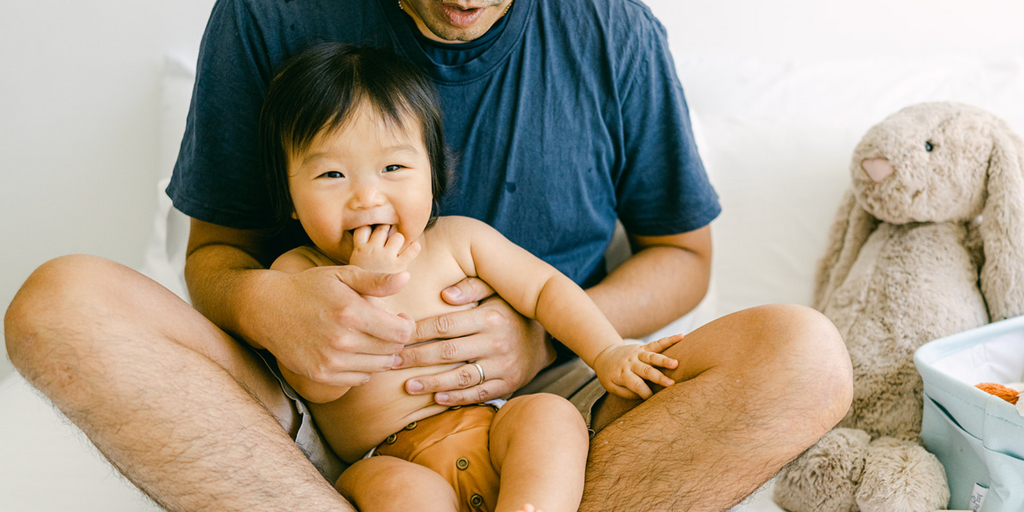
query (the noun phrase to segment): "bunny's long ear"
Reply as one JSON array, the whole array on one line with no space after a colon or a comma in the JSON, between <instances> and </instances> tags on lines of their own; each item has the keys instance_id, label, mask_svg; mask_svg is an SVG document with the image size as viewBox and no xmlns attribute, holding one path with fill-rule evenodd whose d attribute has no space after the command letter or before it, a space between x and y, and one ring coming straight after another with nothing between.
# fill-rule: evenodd
<instances>
[{"instance_id":1,"label":"bunny's long ear","mask_svg":"<svg viewBox=\"0 0 1024 512\"><path fill-rule=\"evenodd\" d=\"M987 185L987 197L980 228L985 256L985 261L980 273L981 289L987 303L991 322L1024 314L1024 172L1024 142L1007 128L1003 130L995 130L993 151L989 163Z\"/></svg>"},{"instance_id":2,"label":"bunny's long ear","mask_svg":"<svg viewBox=\"0 0 1024 512\"><path fill-rule=\"evenodd\" d=\"M877 219L858 204L852 189L848 188L842 199L828 236L828 246L826 253L820 261L816 272L814 298L812 306L819 311L823 311L833 293L845 280L861 248L878 223Z\"/></svg>"}]
</instances>

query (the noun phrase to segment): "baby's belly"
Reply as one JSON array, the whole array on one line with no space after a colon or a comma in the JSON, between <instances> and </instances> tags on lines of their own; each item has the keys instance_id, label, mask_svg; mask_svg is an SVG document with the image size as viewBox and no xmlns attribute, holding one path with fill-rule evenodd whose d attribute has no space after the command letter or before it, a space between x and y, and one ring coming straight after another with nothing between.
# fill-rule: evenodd
<instances>
[{"instance_id":1,"label":"baby's belly","mask_svg":"<svg viewBox=\"0 0 1024 512\"><path fill-rule=\"evenodd\" d=\"M382 442L391 434L400 430L413 421L418 421L444 411L448 407L434 403L433 394L411 395L405 392L404 384L411 377L440 373L456 368L464 363L388 371L375 374L367 384L352 388L338 400L327 404L310 404L317 426L332 449L344 460L351 463L363 457L369 450Z\"/></svg>"}]
</instances>

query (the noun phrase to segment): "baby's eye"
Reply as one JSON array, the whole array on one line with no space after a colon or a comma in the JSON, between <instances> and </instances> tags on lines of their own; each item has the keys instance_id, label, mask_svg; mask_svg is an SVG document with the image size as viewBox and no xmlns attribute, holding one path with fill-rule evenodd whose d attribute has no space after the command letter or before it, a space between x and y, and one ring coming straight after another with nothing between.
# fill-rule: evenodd
<instances>
[{"instance_id":1,"label":"baby's eye","mask_svg":"<svg viewBox=\"0 0 1024 512\"><path fill-rule=\"evenodd\" d=\"M320 177L333 178L343 178L344 176L341 172L335 171L329 171L320 175Z\"/></svg>"},{"instance_id":2,"label":"baby's eye","mask_svg":"<svg viewBox=\"0 0 1024 512\"><path fill-rule=\"evenodd\" d=\"M926 141L924 146L927 153L928 152L932 152L934 148L934 144L930 141Z\"/></svg>"},{"instance_id":3,"label":"baby's eye","mask_svg":"<svg viewBox=\"0 0 1024 512\"><path fill-rule=\"evenodd\" d=\"M398 165L389 165L384 168L383 172L386 172L384 173L395 171L400 169L404 166Z\"/></svg>"}]
</instances>

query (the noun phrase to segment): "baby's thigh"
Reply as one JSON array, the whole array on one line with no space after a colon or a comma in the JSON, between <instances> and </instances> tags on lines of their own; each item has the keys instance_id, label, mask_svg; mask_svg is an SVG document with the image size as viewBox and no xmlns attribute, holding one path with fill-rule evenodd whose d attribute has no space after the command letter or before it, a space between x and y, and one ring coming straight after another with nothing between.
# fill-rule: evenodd
<instances>
[{"instance_id":1,"label":"baby's thigh","mask_svg":"<svg viewBox=\"0 0 1024 512\"><path fill-rule=\"evenodd\" d=\"M426 467L391 456L374 456L355 463L342 473L335 486L341 494L362 512L405 512L411 510L430 512L452 512L458 510L458 502L453 488L443 477Z\"/></svg>"},{"instance_id":2,"label":"baby's thigh","mask_svg":"<svg viewBox=\"0 0 1024 512\"><path fill-rule=\"evenodd\" d=\"M498 431L513 428L519 429L514 425L546 425L550 424L558 430L576 430L581 429L586 434L586 425L581 414L574 404L567 399L551 393L534 393L513 398L500 408L493 420L491 430L492 436Z\"/></svg>"},{"instance_id":3,"label":"baby's thigh","mask_svg":"<svg viewBox=\"0 0 1024 512\"><path fill-rule=\"evenodd\" d=\"M492 423L490 435L490 445L492 457L496 462L495 466L499 467L509 447L514 444L522 445L527 444L540 449L555 451L574 449L581 449L585 454L589 443L589 435L586 424L577 408L565 398L547 393L535 393L514 398L508 402L499 410Z\"/></svg>"}]
</instances>

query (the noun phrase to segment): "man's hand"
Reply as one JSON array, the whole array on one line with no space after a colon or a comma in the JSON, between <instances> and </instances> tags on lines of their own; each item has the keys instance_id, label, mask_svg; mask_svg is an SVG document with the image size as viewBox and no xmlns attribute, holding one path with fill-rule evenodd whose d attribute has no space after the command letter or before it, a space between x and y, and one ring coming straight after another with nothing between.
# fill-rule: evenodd
<instances>
[{"instance_id":1,"label":"man's hand","mask_svg":"<svg viewBox=\"0 0 1024 512\"><path fill-rule=\"evenodd\" d=\"M465 361L476 362L484 372L486 380L482 383L477 368L472 365L464 365L449 372L414 378L406 382L406 392L416 395L435 393L435 402L444 405L467 405L508 395L526 384L543 368L555 360L555 352L541 324L521 316L480 279L468 278L443 291L442 298L451 305L461 305L480 302L479 306L466 310L424 319L417 323L415 341L439 340L435 342L406 349L399 354L402 360L401 367L427 366Z\"/></svg>"},{"instance_id":2,"label":"man's hand","mask_svg":"<svg viewBox=\"0 0 1024 512\"><path fill-rule=\"evenodd\" d=\"M266 300L262 308L267 313L264 318L262 344L275 355L286 368L318 383L336 386L353 386L365 383L372 373L389 370L398 362L396 356L413 338L415 323L406 315L393 315L371 305L361 295L380 297L393 295L409 281L408 273L388 274L374 273L349 265L311 268L295 274L276 272L270 284L274 287L259 295Z\"/></svg>"},{"instance_id":3,"label":"man's hand","mask_svg":"<svg viewBox=\"0 0 1024 512\"><path fill-rule=\"evenodd\" d=\"M678 361L659 353L683 339L682 333L645 344L630 344L612 345L600 352L595 359L593 367L601 384L608 392L627 399L648 399L654 394L645 381L666 387L675 384L673 380L658 370L656 366L674 370L678 365Z\"/></svg>"}]
</instances>

